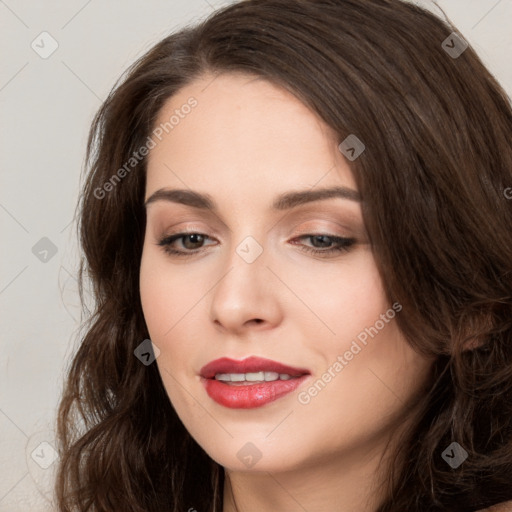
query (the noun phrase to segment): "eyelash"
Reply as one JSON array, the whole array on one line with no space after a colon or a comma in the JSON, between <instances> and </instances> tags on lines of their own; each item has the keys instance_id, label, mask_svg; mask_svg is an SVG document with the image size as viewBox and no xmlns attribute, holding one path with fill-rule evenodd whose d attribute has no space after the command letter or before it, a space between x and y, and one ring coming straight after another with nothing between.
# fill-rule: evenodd
<instances>
[{"instance_id":1,"label":"eyelash","mask_svg":"<svg viewBox=\"0 0 512 512\"><path fill-rule=\"evenodd\" d=\"M337 246L326 249L319 249L303 245L299 247L303 251L320 257L343 253L349 251L351 247L356 241L355 239L342 237L321 233L314 233L312 234L306 234L295 238L294 240L299 239L318 237L327 237L334 243L339 244ZM172 256L185 257L190 257L203 251L203 248L183 251L172 248L171 244L175 241L193 235L200 235L206 239L211 237L198 232L190 232L188 233L179 233L162 238L157 244L157 245L162 247L164 252Z\"/></svg>"}]
</instances>

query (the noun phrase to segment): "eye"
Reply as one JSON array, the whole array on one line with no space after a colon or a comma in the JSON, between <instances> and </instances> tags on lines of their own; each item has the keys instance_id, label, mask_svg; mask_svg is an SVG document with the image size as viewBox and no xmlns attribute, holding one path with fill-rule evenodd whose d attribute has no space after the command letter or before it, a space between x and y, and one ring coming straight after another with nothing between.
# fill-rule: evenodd
<instances>
[{"instance_id":1,"label":"eye","mask_svg":"<svg viewBox=\"0 0 512 512\"><path fill-rule=\"evenodd\" d=\"M162 238L157 245L162 246L164 251L169 254L179 256L188 256L200 252L207 239L208 240L213 240L205 234L199 233L178 233ZM176 248L176 243L177 241L181 248Z\"/></svg>"},{"instance_id":2,"label":"eye","mask_svg":"<svg viewBox=\"0 0 512 512\"><path fill-rule=\"evenodd\" d=\"M296 240L309 239L311 246L309 245L298 244L303 251L321 256L326 255L331 255L343 252L348 252L350 249L357 241L353 238L349 238L326 234L307 234L294 239Z\"/></svg>"},{"instance_id":3,"label":"eye","mask_svg":"<svg viewBox=\"0 0 512 512\"><path fill-rule=\"evenodd\" d=\"M326 234L307 234L296 238L291 242L295 245L298 245L302 251L319 256L335 255L344 252L348 252L357 241L353 238L349 238ZM205 234L192 232L190 233L178 233L162 238L157 245L161 246L166 253L175 256L190 256L202 252L207 240L214 240ZM297 240L307 240L311 242L311 246L294 242Z\"/></svg>"}]
</instances>

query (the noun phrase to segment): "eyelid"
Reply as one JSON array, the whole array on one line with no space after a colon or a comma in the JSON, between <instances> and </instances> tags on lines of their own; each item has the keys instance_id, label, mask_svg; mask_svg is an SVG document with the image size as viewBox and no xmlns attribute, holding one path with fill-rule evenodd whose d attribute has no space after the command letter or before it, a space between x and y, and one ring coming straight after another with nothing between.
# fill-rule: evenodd
<instances>
[{"instance_id":1,"label":"eyelid","mask_svg":"<svg viewBox=\"0 0 512 512\"><path fill-rule=\"evenodd\" d=\"M353 229L349 229L348 227L336 222L332 222L336 227L334 228L326 226L324 222L322 226L317 222L312 221L308 224L302 225L299 227L295 227L293 231L295 235L307 235L318 234L327 235L335 237L341 237L346 238L351 237L355 237L356 233Z\"/></svg>"},{"instance_id":2,"label":"eyelid","mask_svg":"<svg viewBox=\"0 0 512 512\"><path fill-rule=\"evenodd\" d=\"M177 230L184 231L190 227L195 232L202 232L206 231L216 233L223 231L231 232L231 230L219 215L215 214L210 210L202 210L193 208L175 203L166 203L163 201L158 201L150 205L155 208L148 208L147 220L148 225L152 225L155 230L161 233ZM177 210L172 209L177 207Z\"/></svg>"},{"instance_id":3,"label":"eyelid","mask_svg":"<svg viewBox=\"0 0 512 512\"><path fill-rule=\"evenodd\" d=\"M159 230L158 226L155 230L155 237L159 239L179 234L204 234L211 238L219 238L220 236L218 230L211 226L195 222L179 222L171 225L166 225Z\"/></svg>"}]
</instances>

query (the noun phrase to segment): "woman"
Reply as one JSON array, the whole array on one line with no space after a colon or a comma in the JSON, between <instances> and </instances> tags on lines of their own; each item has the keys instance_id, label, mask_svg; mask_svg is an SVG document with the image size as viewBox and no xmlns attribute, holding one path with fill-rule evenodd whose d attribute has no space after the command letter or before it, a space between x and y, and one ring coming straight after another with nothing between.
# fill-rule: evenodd
<instances>
[{"instance_id":1,"label":"woman","mask_svg":"<svg viewBox=\"0 0 512 512\"><path fill-rule=\"evenodd\" d=\"M60 510L133 511L373 511L377 512L505 510L512 497L512 271L512 204L505 193L512 184L512 111L508 96L453 27L418 7L396 0L247 0L217 12L205 22L165 38L137 62L105 102L95 120L88 145L89 166L80 207L80 235L85 258L81 272L92 280L97 304L70 369L59 412L60 466L56 489Z\"/></svg>"}]
</instances>

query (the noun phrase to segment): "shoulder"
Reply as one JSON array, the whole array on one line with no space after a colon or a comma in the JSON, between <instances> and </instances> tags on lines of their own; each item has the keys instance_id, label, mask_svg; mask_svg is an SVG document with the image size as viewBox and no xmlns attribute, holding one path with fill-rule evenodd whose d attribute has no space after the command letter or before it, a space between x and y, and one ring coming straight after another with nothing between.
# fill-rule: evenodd
<instances>
[{"instance_id":1,"label":"shoulder","mask_svg":"<svg viewBox=\"0 0 512 512\"><path fill-rule=\"evenodd\" d=\"M512 501L508 501L495 505L494 505L488 508L477 511L479 512L512 512Z\"/></svg>"}]
</instances>

